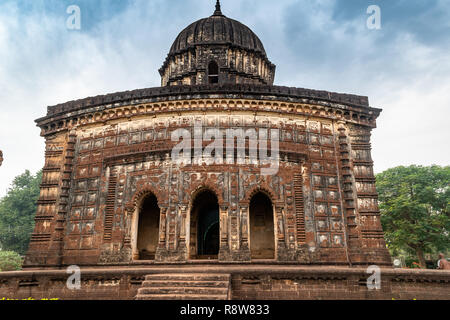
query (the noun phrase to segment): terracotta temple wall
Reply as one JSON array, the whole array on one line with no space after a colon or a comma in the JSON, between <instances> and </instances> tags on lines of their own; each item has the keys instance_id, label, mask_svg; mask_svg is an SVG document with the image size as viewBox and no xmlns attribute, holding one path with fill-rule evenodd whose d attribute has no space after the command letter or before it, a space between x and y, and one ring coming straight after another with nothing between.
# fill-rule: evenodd
<instances>
[{"instance_id":1,"label":"terracotta temple wall","mask_svg":"<svg viewBox=\"0 0 450 320\"><path fill-rule=\"evenodd\" d=\"M382 269L381 278L381 288L370 290L366 286L368 274L364 268L311 267L257 266L233 266L215 267L208 265L209 269L216 273L225 272L231 274L231 292L233 300L317 300L336 299L407 300L447 300L450 294L450 273L446 271ZM168 266L151 269L140 268L89 269L81 271L81 290L69 290L65 284L69 276L64 270L4 272L0 274L0 299L47 299L56 298L64 300L107 300L111 299L130 300L134 298L146 275L161 272L167 272ZM176 272L191 272L199 267L178 266Z\"/></svg>"},{"instance_id":2,"label":"terracotta temple wall","mask_svg":"<svg viewBox=\"0 0 450 320\"><path fill-rule=\"evenodd\" d=\"M370 151L370 134L375 116L366 110L317 102L287 103L283 101L228 99L197 99L134 105L106 106L85 111L80 115L68 112L62 122L50 117L40 123L46 142L46 161L36 224L25 266L93 265L130 263L135 235L132 231L133 216L137 214L138 203L148 192L155 195L161 210L159 239L156 261L186 261L188 256L188 219L193 197L198 190L205 188L215 192L219 202L221 226L219 261L249 261L249 205L252 195L261 190L269 196L273 204L276 240L276 260L280 262L295 262L303 264L369 264L390 265L390 258L384 242L379 216ZM177 165L170 160L171 151L177 142L171 141L171 132L180 128L189 130L194 139L193 126L201 122L204 133L209 128L230 129L279 129L280 167L277 175L261 176L260 168L248 159L243 164L201 165ZM203 147L211 142L205 140Z\"/></svg>"}]
</instances>

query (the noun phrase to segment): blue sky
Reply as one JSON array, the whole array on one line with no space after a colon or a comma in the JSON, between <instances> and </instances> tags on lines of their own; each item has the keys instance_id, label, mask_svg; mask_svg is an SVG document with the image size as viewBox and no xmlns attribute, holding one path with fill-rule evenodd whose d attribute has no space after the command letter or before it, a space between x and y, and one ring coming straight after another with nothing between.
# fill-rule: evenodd
<instances>
[{"instance_id":1,"label":"blue sky","mask_svg":"<svg viewBox=\"0 0 450 320\"><path fill-rule=\"evenodd\" d=\"M249 26L261 39L271 60L277 65L275 84L368 95L372 106L384 109L378 121L378 127L373 133L373 155L376 173L397 165L424 164L448 165L450 156L449 140L450 64L450 2L446 0L248 0L222 0L222 10L224 14ZM39 129L35 127L34 120L46 114L46 106L84 97L139 88L159 86L160 80L158 72L172 43L180 31L194 21L212 14L215 1L206 0L0 0L0 148L4 153L5 160L0 170L0 196L4 195L13 177L28 169L36 171L44 165L44 139L39 136ZM81 8L81 30L74 31L66 29L67 7L74 4ZM381 30L369 30L366 25L368 6L376 4L381 8Z\"/></svg>"}]
</instances>

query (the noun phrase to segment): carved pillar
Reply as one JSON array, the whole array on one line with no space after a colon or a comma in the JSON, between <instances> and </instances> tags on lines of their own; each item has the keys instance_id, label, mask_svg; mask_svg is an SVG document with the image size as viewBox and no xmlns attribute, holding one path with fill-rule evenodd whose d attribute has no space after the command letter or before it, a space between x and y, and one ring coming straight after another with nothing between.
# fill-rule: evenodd
<instances>
[{"instance_id":1,"label":"carved pillar","mask_svg":"<svg viewBox=\"0 0 450 320\"><path fill-rule=\"evenodd\" d=\"M241 247L240 245L241 257L242 261L250 261L251 259L251 254L249 246L249 238L250 234L249 231L249 203L244 203L246 204L241 205L241 209L240 211L241 217L240 222L241 236Z\"/></svg>"},{"instance_id":2,"label":"carved pillar","mask_svg":"<svg viewBox=\"0 0 450 320\"><path fill-rule=\"evenodd\" d=\"M167 217L166 219L167 208L163 207L160 207L160 220L159 233L159 237L158 246L155 255L155 260L158 261L164 261L165 257L167 254L167 247L166 243L167 235Z\"/></svg>"},{"instance_id":3,"label":"carved pillar","mask_svg":"<svg viewBox=\"0 0 450 320\"><path fill-rule=\"evenodd\" d=\"M187 220L183 216L182 209L177 207L172 206L170 207L161 207L160 230L160 237L158 247L156 254L156 261L164 262L171 261L186 261L187 248L186 247L186 233L182 229L186 230L185 225L186 223L184 222L184 228L182 227L183 221ZM183 235L180 233L184 232Z\"/></svg>"},{"instance_id":4,"label":"carved pillar","mask_svg":"<svg viewBox=\"0 0 450 320\"><path fill-rule=\"evenodd\" d=\"M186 230L187 220L187 214L188 206L184 205L180 205L179 212L180 218L178 219L179 223L179 239L178 248L180 255L180 259L186 260L188 259L187 254L187 245L186 236L187 228Z\"/></svg>"},{"instance_id":5,"label":"carved pillar","mask_svg":"<svg viewBox=\"0 0 450 320\"><path fill-rule=\"evenodd\" d=\"M230 220L230 231L231 239L230 244L231 242L231 250L234 252L238 251L240 247L239 231L240 219L240 215L235 211L237 210L231 210L230 215L231 215Z\"/></svg>"},{"instance_id":6,"label":"carved pillar","mask_svg":"<svg viewBox=\"0 0 450 320\"><path fill-rule=\"evenodd\" d=\"M135 211L135 207L130 206L125 209L125 222L126 220L124 239L124 249L128 249L131 250L132 248L132 232L133 224L132 226L133 216ZM130 260L137 258L137 257L130 256Z\"/></svg>"},{"instance_id":7,"label":"carved pillar","mask_svg":"<svg viewBox=\"0 0 450 320\"><path fill-rule=\"evenodd\" d=\"M276 225L276 246L277 260L282 261L286 260L286 247L285 234L284 211L284 207L282 203L278 203L275 205Z\"/></svg>"},{"instance_id":8,"label":"carved pillar","mask_svg":"<svg viewBox=\"0 0 450 320\"><path fill-rule=\"evenodd\" d=\"M166 241L167 241L167 245L168 251L172 252L176 251L178 242L177 239L177 217L178 211L176 207L172 206L168 209L167 214L167 232L168 230Z\"/></svg>"},{"instance_id":9,"label":"carved pillar","mask_svg":"<svg viewBox=\"0 0 450 320\"><path fill-rule=\"evenodd\" d=\"M249 209L248 205L244 205L246 206L241 206L241 225L240 223L241 229L241 248L243 249L247 249L248 251L249 245L249 230L248 225L249 217L248 219L249 213Z\"/></svg>"},{"instance_id":10,"label":"carved pillar","mask_svg":"<svg viewBox=\"0 0 450 320\"><path fill-rule=\"evenodd\" d=\"M219 260L222 261L227 261L231 260L230 255L230 249L229 242L230 236L229 229L230 231L229 224L228 207L226 206L220 206L219 208L220 226L220 239Z\"/></svg>"}]
</instances>

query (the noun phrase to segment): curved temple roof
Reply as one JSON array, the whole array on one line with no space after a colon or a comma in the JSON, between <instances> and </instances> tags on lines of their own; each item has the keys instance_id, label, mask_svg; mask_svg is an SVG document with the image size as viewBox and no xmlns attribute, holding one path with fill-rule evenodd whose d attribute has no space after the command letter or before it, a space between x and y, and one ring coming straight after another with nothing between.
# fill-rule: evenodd
<instances>
[{"instance_id":1,"label":"curved temple roof","mask_svg":"<svg viewBox=\"0 0 450 320\"><path fill-rule=\"evenodd\" d=\"M227 44L266 55L264 47L261 41L255 33L251 29L240 22L229 18L221 14L215 14L207 18L201 19L191 24L180 33L174 42L170 50L169 55L174 55L187 49L198 45L215 44Z\"/></svg>"}]
</instances>

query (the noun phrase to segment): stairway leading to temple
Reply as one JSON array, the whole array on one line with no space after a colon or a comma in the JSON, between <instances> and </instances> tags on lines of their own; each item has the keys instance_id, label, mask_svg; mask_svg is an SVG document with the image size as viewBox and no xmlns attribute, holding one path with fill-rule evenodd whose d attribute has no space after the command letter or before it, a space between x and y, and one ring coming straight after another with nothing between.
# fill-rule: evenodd
<instances>
[{"instance_id":1,"label":"stairway leading to temple","mask_svg":"<svg viewBox=\"0 0 450 320\"><path fill-rule=\"evenodd\" d=\"M178 273L176 274L155 274L147 275L135 298L137 300L230 300L231 274L188 273Z\"/></svg>"}]
</instances>

